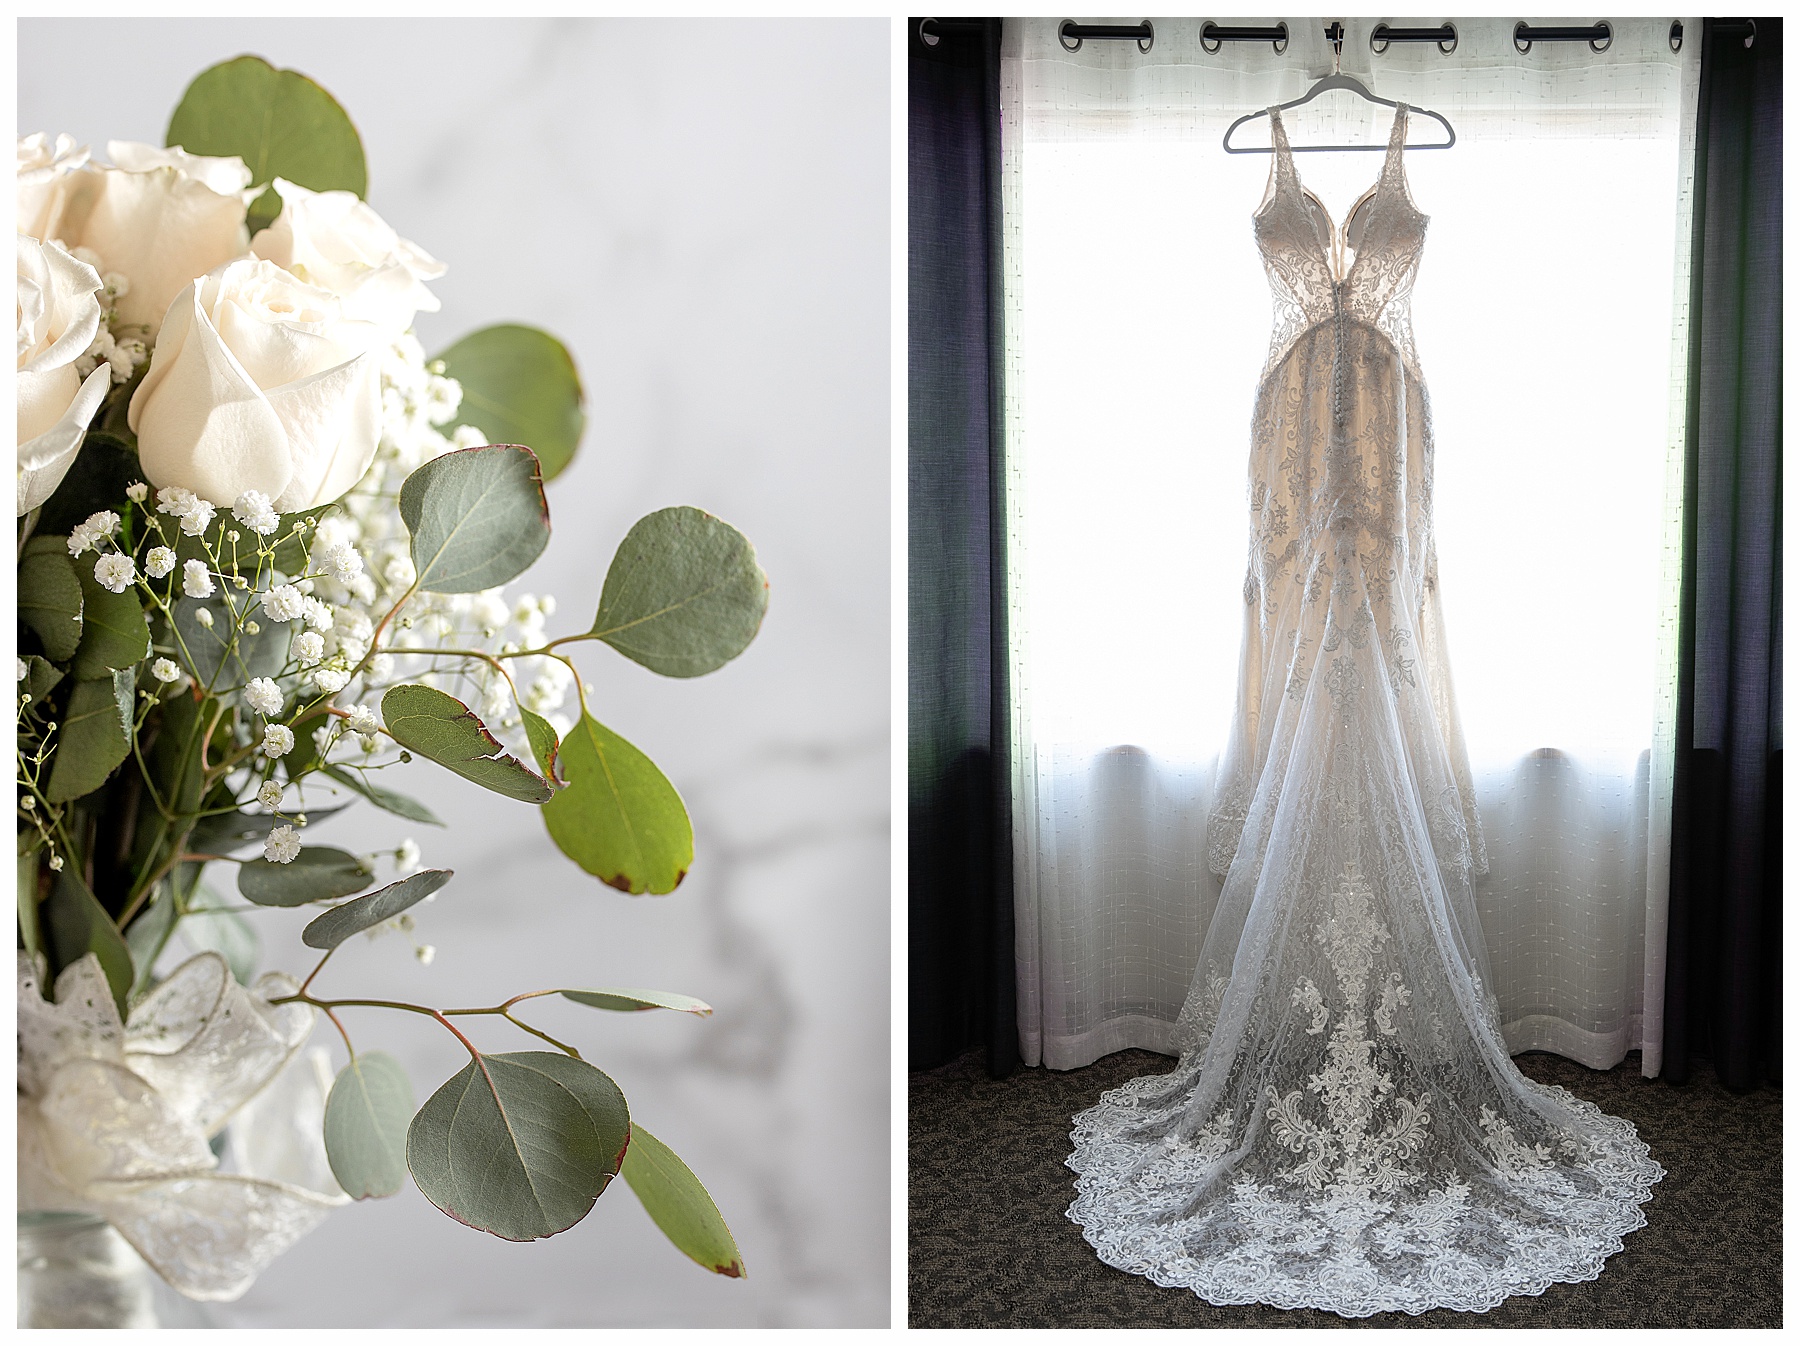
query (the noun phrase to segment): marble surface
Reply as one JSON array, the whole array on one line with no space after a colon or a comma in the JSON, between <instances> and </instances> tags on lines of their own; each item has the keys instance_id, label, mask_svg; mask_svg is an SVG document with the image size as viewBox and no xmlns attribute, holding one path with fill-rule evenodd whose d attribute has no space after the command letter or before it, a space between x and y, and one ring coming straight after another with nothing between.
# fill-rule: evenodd
<instances>
[{"instance_id":1,"label":"marble surface","mask_svg":"<svg viewBox=\"0 0 1800 1346\"><path fill-rule=\"evenodd\" d=\"M401 938L355 942L321 979L321 990L468 1004L553 984L640 984L703 996L716 1016L608 1016L549 1001L540 1018L617 1078L637 1115L700 1173L735 1228L750 1274L740 1282L707 1275L668 1246L621 1182L577 1228L542 1243L511 1245L447 1220L415 1191L339 1211L215 1317L222 1326L886 1325L889 1289L889 63L887 21L136 20L23 20L18 24L19 129L158 142L185 83L208 64L250 51L315 76L351 111L369 154L371 204L450 268L419 328L428 350L496 320L535 323L566 339L585 378L591 423L579 459L549 490L556 535L521 589L558 595L557 634L585 625L613 548L634 519L665 504L694 503L734 522L754 540L773 585L768 621L746 655L711 678L666 681L602 649L580 655L602 716L656 759L684 793L695 821L698 862L675 895L632 899L598 885L554 850L534 812L419 764L405 783L450 823L441 833L361 808L320 827L318 839L365 850L415 834L428 864L458 871L420 924L438 956L422 968ZM459 1067L460 1047L429 1021L364 1009L351 1032L402 1057L420 1100ZM300 913L260 913L268 966L301 966ZM500 1051L529 1045L489 1028L480 1040Z\"/></svg>"}]
</instances>

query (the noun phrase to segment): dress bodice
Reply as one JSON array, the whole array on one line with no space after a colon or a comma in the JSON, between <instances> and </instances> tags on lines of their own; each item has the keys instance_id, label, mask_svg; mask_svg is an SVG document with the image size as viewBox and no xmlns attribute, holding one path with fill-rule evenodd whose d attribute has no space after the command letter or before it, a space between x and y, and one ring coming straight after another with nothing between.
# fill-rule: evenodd
<instances>
[{"instance_id":1,"label":"dress bodice","mask_svg":"<svg viewBox=\"0 0 1800 1346\"><path fill-rule=\"evenodd\" d=\"M1402 151L1408 122L1404 103L1397 108L1383 166L1377 182L1352 209L1341 229L1299 178L1279 109L1270 108L1273 161L1266 195L1252 222L1275 302L1275 326L1264 378L1278 365L1305 331L1325 323L1352 321L1380 331L1415 375L1419 374L1411 333L1409 302L1429 219L1412 202L1405 180Z\"/></svg>"}]
</instances>

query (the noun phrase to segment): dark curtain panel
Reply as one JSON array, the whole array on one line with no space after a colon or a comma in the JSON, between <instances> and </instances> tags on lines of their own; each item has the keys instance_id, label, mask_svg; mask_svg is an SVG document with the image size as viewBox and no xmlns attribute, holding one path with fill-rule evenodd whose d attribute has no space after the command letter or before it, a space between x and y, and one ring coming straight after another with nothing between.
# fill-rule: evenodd
<instances>
[{"instance_id":1,"label":"dark curtain panel","mask_svg":"<svg viewBox=\"0 0 1800 1346\"><path fill-rule=\"evenodd\" d=\"M917 18L909 21L909 541L908 545L909 1059L915 1069L941 1064L973 1046L985 1046L990 1072L1004 1076L1018 1064L1014 973L1001 420L1001 246L998 77L1000 20L934 20L926 43Z\"/></svg>"},{"instance_id":2,"label":"dark curtain panel","mask_svg":"<svg viewBox=\"0 0 1800 1346\"><path fill-rule=\"evenodd\" d=\"M1753 46L1705 24L1698 112L1679 687L1663 1075L1684 1083L1705 1058L1728 1088L1744 1090L1781 1078L1781 566L1782 22L1758 18Z\"/></svg>"}]
</instances>

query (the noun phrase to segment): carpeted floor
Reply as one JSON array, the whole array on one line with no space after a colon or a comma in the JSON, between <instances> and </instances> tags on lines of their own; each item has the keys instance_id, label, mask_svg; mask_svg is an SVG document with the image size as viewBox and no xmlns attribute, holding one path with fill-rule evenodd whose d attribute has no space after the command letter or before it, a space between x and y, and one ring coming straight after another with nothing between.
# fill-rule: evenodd
<instances>
[{"instance_id":1,"label":"carpeted floor","mask_svg":"<svg viewBox=\"0 0 1800 1346\"><path fill-rule=\"evenodd\" d=\"M1553 1285L1542 1297L1513 1297L1486 1314L1382 1314L1351 1321L1323 1311L1211 1306L1189 1291L1165 1289L1101 1263L1064 1212L1073 1197L1073 1174L1064 1167L1071 1117L1106 1090L1142 1073L1167 1071L1170 1058L1129 1050L1077 1071L1022 1070L1006 1081L988 1078L979 1052L911 1078L909 1090L909 1322L915 1327L1688 1327L1771 1328L1781 1326L1781 1095L1777 1089L1732 1096L1710 1077L1679 1088L1641 1077L1636 1054L1611 1072L1596 1072L1559 1057L1537 1053L1517 1058L1524 1072L1632 1120L1668 1173L1646 1209L1648 1227L1630 1234L1595 1282Z\"/></svg>"}]
</instances>

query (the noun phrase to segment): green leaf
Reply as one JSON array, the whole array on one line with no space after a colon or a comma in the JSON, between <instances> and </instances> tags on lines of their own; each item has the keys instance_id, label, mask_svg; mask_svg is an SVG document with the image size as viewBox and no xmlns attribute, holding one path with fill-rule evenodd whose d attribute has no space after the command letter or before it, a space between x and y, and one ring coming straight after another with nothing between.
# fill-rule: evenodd
<instances>
[{"instance_id":1,"label":"green leaf","mask_svg":"<svg viewBox=\"0 0 1800 1346\"><path fill-rule=\"evenodd\" d=\"M136 999L150 988L155 963L168 941L179 918L176 908L173 885L167 878L156 884L150 901L136 916L124 934L134 969L134 979L130 997Z\"/></svg>"},{"instance_id":2,"label":"green leaf","mask_svg":"<svg viewBox=\"0 0 1800 1346\"><path fill-rule=\"evenodd\" d=\"M261 942L256 930L239 913L223 909L224 900L208 888L201 885L180 925L180 935L197 952L215 952L223 957L236 981L247 986L255 979L261 952Z\"/></svg>"},{"instance_id":3,"label":"green leaf","mask_svg":"<svg viewBox=\"0 0 1800 1346\"><path fill-rule=\"evenodd\" d=\"M555 789L567 783L557 775L557 762L559 743L555 729L545 718L521 705L520 710L529 743L536 761L547 782Z\"/></svg>"},{"instance_id":4,"label":"green leaf","mask_svg":"<svg viewBox=\"0 0 1800 1346\"><path fill-rule=\"evenodd\" d=\"M285 820L273 814L248 814L241 811L203 816L194 826L188 842L188 849L195 854L225 855L251 844L261 845L275 826L284 825ZM339 807L305 810L310 825L315 825L346 807Z\"/></svg>"},{"instance_id":5,"label":"green leaf","mask_svg":"<svg viewBox=\"0 0 1800 1346\"><path fill-rule=\"evenodd\" d=\"M460 701L436 689L407 683L387 690L382 701L383 718L389 732L399 744L495 792L526 802L543 804L553 793L549 785L503 749L479 718Z\"/></svg>"},{"instance_id":6,"label":"green leaf","mask_svg":"<svg viewBox=\"0 0 1800 1346\"><path fill-rule=\"evenodd\" d=\"M36 632L50 661L65 662L74 656L81 638L82 589L64 537L37 535L28 540L18 566L18 605L20 617Z\"/></svg>"},{"instance_id":7,"label":"green leaf","mask_svg":"<svg viewBox=\"0 0 1800 1346\"><path fill-rule=\"evenodd\" d=\"M768 601L768 584L750 543L738 530L711 515L690 507L673 507L650 514L634 525L620 546L608 570L591 633L621 653L655 672L674 677L694 677L713 671L740 654L758 632Z\"/></svg>"},{"instance_id":8,"label":"green leaf","mask_svg":"<svg viewBox=\"0 0 1800 1346\"><path fill-rule=\"evenodd\" d=\"M114 671L133 668L151 654L150 632L141 597L135 585L116 594L103 587L93 575L95 556L80 557L74 566L83 595L82 634L71 671L77 679L105 678Z\"/></svg>"},{"instance_id":9,"label":"green leaf","mask_svg":"<svg viewBox=\"0 0 1800 1346\"><path fill-rule=\"evenodd\" d=\"M132 959L127 945L112 920L70 864L65 864L42 908L42 933L49 947L52 978L90 952L97 957L123 1021L133 977Z\"/></svg>"},{"instance_id":10,"label":"green leaf","mask_svg":"<svg viewBox=\"0 0 1800 1346\"><path fill-rule=\"evenodd\" d=\"M28 675L25 681L25 695L29 704L35 706L63 677L63 673L42 656L29 655L24 657L28 668Z\"/></svg>"},{"instance_id":11,"label":"green leaf","mask_svg":"<svg viewBox=\"0 0 1800 1346\"><path fill-rule=\"evenodd\" d=\"M631 1132L625 1100L610 1078L589 1064L554 1052L523 1052L480 1056L438 1090L411 1121L406 1158L417 1186L431 1201L452 1218L510 1241L529 1241L559 1233L582 1219L619 1169Z\"/></svg>"},{"instance_id":12,"label":"green leaf","mask_svg":"<svg viewBox=\"0 0 1800 1346\"><path fill-rule=\"evenodd\" d=\"M204 156L239 156L250 168L254 185L268 183L278 176L316 191L347 190L366 197L367 173L361 140L343 108L317 84L297 72L277 69L261 58L248 55L210 67L194 79L172 115L164 143ZM279 214L280 201L271 190L253 204L248 227L253 234Z\"/></svg>"},{"instance_id":13,"label":"green leaf","mask_svg":"<svg viewBox=\"0 0 1800 1346\"><path fill-rule=\"evenodd\" d=\"M399 510L411 536L411 554L421 590L442 593L472 593L506 583L525 571L543 551L550 537L550 521L537 460L529 449L509 443L449 452L427 462L406 478L400 490Z\"/></svg>"},{"instance_id":14,"label":"green leaf","mask_svg":"<svg viewBox=\"0 0 1800 1346\"><path fill-rule=\"evenodd\" d=\"M263 906L290 907L348 896L368 887L374 874L353 855L331 847L307 847L291 862L281 865L260 857L239 864L238 891L249 901Z\"/></svg>"},{"instance_id":15,"label":"green leaf","mask_svg":"<svg viewBox=\"0 0 1800 1346\"><path fill-rule=\"evenodd\" d=\"M286 659L290 636L289 625L260 619L256 635L240 632L233 638L233 616L221 596L203 600L180 598L174 605L175 626L180 636L180 661L203 687L241 688L254 678L276 676ZM218 693L220 700L235 704L241 692ZM204 626L197 616L202 609L211 613L213 626Z\"/></svg>"},{"instance_id":16,"label":"green leaf","mask_svg":"<svg viewBox=\"0 0 1800 1346\"><path fill-rule=\"evenodd\" d=\"M406 795L375 784L367 778L367 774L337 765L323 767L323 774L346 787L384 810L413 821L440 827L445 825L428 807Z\"/></svg>"},{"instance_id":17,"label":"green leaf","mask_svg":"<svg viewBox=\"0 0 1800 1346\"><path fill-rule=\"evenodd\" d=\"M34 959L41 948L39 917L41 842L35 829L20 831L17 836L16 894L21 947Z\"/></svg>"},{"instance_id":18,"label":"green leaf","mask_svg":"<svg viewBox=\"0 0 1800 1346\"><path fill-rule=\"evenodd\" d=\"M134 679L129 669L104 678L77 682L70 695L66 715L60 727L46 796L52 803L59 803L79 798L99 788L130 753Z\"/></svg>"},{"instance_id":19,"label":"green leaf","mask_svg":"<svg viewBox=\"0 0 1800 1346\"><path fill-rule=\"evenodd\" d=\"M570 783L544 806L544 819L554 842L586 871L611 886L629 893L666 893L678 886L693 861L693 833L687 813L676 789L646 755L586 714L562 743L560 767Z\"/></svg>"},{"instance_id":20,"label":"green leaf","mask_svg":"<svg viewBox=\"0 0 1800 1346\"><path fill-rule=\"evenodd\" d=\"M631 1012L660 1008L689 1013L704 1017L713 1014L712 1007L701 1000L681 994L631 988L608 988L597 990L562 990L560 994L571 1001L604 1010Z\"/></svg>"},{"instance_id":21,"label":"green leaf","mask_svg":"<svg viewBox=\"0 0 1800 1346\"><path fill-rule=\"evenodd\" d=\"M677 1155L635 1122L621 1173L655 1223L678 1249L702 1266L718 1274L736 1278L746 1275L739 1248L706 1189Z\"/></svg>"},{"instance_id":22,"label":"green leaf","mask_svg":"<svg viewBox=\"0 0 1800 1346\"><path fill-rule=\"evenodd\" d=\"M357 933L379 925L420 902L445 885L453 875L453 871L445 869L430 869L420 871L394 883L336 907L311 921L302 932L302 941L311 948L332 950Z\"/></svg>"},{"instance_id":23,"label":"green leaf","mask_svg":"<svg viewBox=\"0 0 1800 1346\"><path fill-rule=\"evenodd\" d=\"M89 430L74 461L53 494L40 509L36 532L46 535L66 535L97 511L108 510L125 513L126 489L132 482L146 480L136 451L126 439L100 430Z\"/></svg>"},{"instance_id":24,"label":"green leaf","mask_svg":"<svg viewBox=\"0 0 1800 1346\"><path fill-rule=\"evenodd\" d=\"M526 445L537 454L545 480L553 479L570 463L585 429L584 394L574 362L564 345L542 330L515 324L499 324L468 334L436 358L444 362L446 374L462 386L462 399L457 421L478 427L491 443Z\"/></svg>"},{"instance_id":25,"label":"green leaf","mask_svg":"<svg viewBox=\"0 0 1800 1346\"><path fill-rule=\"evenodd\" d=\"M415 1103L409 1079L397 1060L384 1052L374 1051L356 1055L337 1077L327 1098L323 1126L326 1154L336 1180L346 1193L357 1200L391 1195L400 1190L405 1181L407 1134Z\"/></svg>"}]
</instances>

